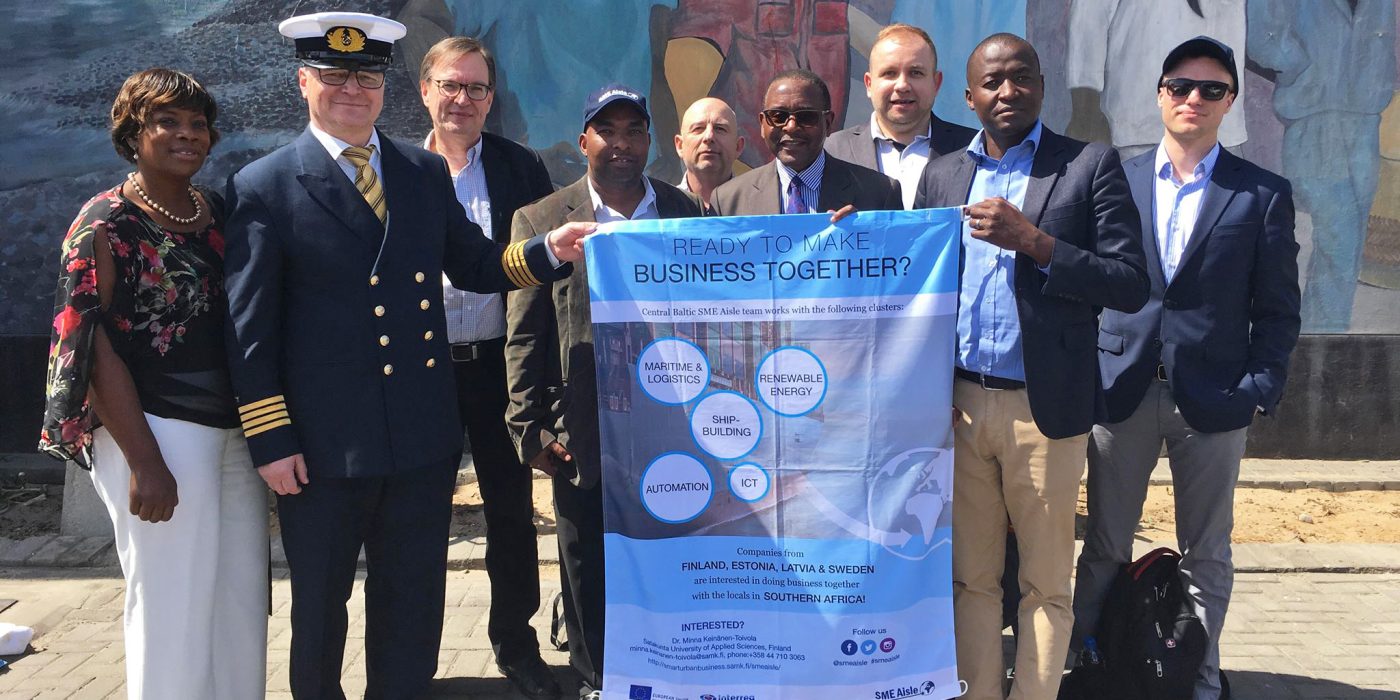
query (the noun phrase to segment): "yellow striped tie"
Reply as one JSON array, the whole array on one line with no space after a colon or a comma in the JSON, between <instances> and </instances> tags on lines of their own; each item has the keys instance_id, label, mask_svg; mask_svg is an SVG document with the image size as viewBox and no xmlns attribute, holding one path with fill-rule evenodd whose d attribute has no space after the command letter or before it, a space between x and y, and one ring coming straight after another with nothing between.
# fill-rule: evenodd
<instances>
[{"instance_id":1,"label":"yellow striped tie","mask_svg":"<svg viewBox=\"0 0 1400 700\"><path fill-rule=\"evenodd\" d=\"M370 165L370 160L375 147L371 145L367 147L347 147L341 154L356 167L355 185L380 220L382 225L387 219L387 207L382 187L374 170Z\"/></svg>"}]
</instances>

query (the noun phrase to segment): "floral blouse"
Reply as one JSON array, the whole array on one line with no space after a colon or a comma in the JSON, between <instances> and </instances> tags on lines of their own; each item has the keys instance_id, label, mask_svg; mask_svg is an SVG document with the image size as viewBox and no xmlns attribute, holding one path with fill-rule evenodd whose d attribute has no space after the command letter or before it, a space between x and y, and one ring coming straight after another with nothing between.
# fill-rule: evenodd
<instances>
[{"instance_id":1,"label":"floral blouse","mask_svg":"<svg viewBox=\"0 0 1400 700\"><path fill-rule=\"evenodd\" d=\"M57 458L72 460L90 469L92 431L100 425L89 404L88 393L92 372L95 329L101 324L115 352L131 372L143 412L220 428L238 427L237 414L224 353L223 237L220 201L211 192L201 191L214 213L212 224L196 232L174 232L161 227L144 211L122 195L120 185L89 200L73 223L62 244L46 386L47 401L39 449ZM98 298L95 244L110 245L116 276L111 304L104 312Z\"/></svg>"}]
</instances>

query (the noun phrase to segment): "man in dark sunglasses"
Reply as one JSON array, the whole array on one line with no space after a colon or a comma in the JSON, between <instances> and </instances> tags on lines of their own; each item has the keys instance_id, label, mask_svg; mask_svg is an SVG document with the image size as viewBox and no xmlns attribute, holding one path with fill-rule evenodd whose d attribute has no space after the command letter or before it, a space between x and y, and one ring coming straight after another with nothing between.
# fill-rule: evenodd
<instances>
[{"instance_id":1,"label":"man in dark sunglasses","mask_svg":"<svg viewBox=\"0 0 1400 700\"><path fill-rule=\"evenodd\" d=\"M855 210L900 210L902 205L898 183L879 172L832 157L822 150L834 121L828 87L820 77L806 70L791 70L778 75L768 86L759 116L763 141L775 158L775 165L758 167L724 184L713 193L711 205L719 215L763 215L785 213L834 212L833 222Z\"/></svg>"},{"instance_id":2,"label":"man in dark sunglasses","mask_svg":"<svg viewBox=\"0 0 1400 700\"><path fill-rule=\"evenodd\" d=\"M1219 141L1220 124L1235 102L1239 83L1232 49L1215 39L1197 36L1173 49L1164 61L1157 98L1165 131L1158 147L1124 163L1134 201L1142 215L1140 230L1151 286L1149 302L1135 314L1104 309L1098 339L1099 367L1108 416L1090 433L1087 530L1078 568L1074 603L1076 642L1095 634L1106 594L1120 565L1132 559L1133 540L1150 477L1165 441L1177 497L1177 534L1184 555L1179 568L1209 639L1205 659L1196 674L1194 700L1229 697L1219 669L1219 636L1232 589L1231 537L1234 488L1249 426L1256 413L1272 411L1282 392L1287 364L1300 329L1300 297L1290 182L1224 150ZM1105 663L1112 666L1114 649L1103 649Z\"/></svg>"}]
</instances>

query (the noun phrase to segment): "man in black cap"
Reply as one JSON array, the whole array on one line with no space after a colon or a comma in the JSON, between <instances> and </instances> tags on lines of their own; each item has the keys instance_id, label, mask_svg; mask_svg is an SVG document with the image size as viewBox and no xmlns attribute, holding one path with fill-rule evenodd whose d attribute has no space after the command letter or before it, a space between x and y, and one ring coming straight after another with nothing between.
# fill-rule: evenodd
<instances>
[{"instance_id":1,"label":"man in black cap","mask_svg":"<svg viewBox=\"0 0 1400 700\"><path fill-rule=\"evenodd\" d=\"M1230 542L1233 519L1233 494L1249 425L1256 414L1272 411L1282 393L1288 361L1300 329L1300 298L1290 182L1224 150L1218 140L1219 126L1237 98L1239 83L1232 49L1212 38L1196 37L1171 50L1163 65L1156 98L1166 130L1158 147L1123 164L1138 211L1151 288L1148 304L1134 314L1104 309L1098 339L1100 375L1107 402L1107 420L1092 429L1089 452L1088 521L1074 598L1076 641L1095 635L1105 596L1120 565L1132 559L1132 544L1150 477L1165 441L1175 490L1177 542L1183 553L1180 569L1191 600L1208 633L1208 651L1197 677L1194 700L1214 700L1222 696L1218 642L1233 582Z\"/></svg>"},{"instance_id":2,"label":"man in black cap","mask_svg":"<svg viewBox=\"0 0 1400 700\"><path fill-rule=\"evenodd\" d=\"M236 172L229 184L225 263L230 325L230 367L249 450L262 478L278 495L278 513L292 584L290 687L295 698L344 700L340 682L351 595L360 551L365 551L365 658L368 698L411 698L423 695L436 670L443 618L448 527L462 439L442 304L442 275L473 292L504 291L569 274L558 262L581 260L581 238L592 226L578 224L508 247L494 245L463 213L442 158L418 148L392 142L375 130L393 41L405 35L399 23L361 13L320 13L287 19L279 29L297 42L299 88L308 105L310 125L300 138Z\"/></svg>"},{"instance_id":3,"label":"man in black cap","mask_svg":"<svg viewBox=\"0 0 1400 700\"><path fill-rule=\"evenodd\" d=\"M553 477L564 606L571 664L585 679L579 697L598 698L603 680L604 585L603 506L593 334L586 271L581 261L566 280L512 293L507 300L507 371L511 402L507 417L523 460ZM571 222L601 223L626 220L700 217L701 209L696 199L672 186L644 175L650 143L650 120L644 96L625 86L612 84L593 92L585 103L579 149L588 161L588 171L579 181L517 211L512 224L512 246L535 240L540 234Z\"/></svg>"}]
</instances>

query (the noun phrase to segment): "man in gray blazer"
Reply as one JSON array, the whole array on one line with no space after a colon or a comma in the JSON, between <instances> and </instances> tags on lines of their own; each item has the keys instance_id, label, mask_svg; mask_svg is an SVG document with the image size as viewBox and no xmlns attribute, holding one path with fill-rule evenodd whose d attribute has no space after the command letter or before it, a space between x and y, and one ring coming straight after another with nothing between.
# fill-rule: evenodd
<instances>
[{"instance_id":1,"label":"man in gray blazer","mask_svg":"<svg viewBox=\"0 0 1400 700\"><path fill-rule=\"evenodd\" d=\"M604 585L603 511L594 352L586 266L579 260L568 279L508 297L506 362L510 404L506 417L524 462L553 476L565 617L571 664L585 679L580 698L598 697L603 679ZM584 178L516 212L512 226L512 241L528 241L567 222L601 223L624 220L694 217L702 215L697 200L670 185L643 175L651 140L646 100L641 94L622 85L607 85L592 94L586 103L579 147L589 164Z\"/></svg>"},{"instance_id":2,"label":"man in gray blazer","mask_svg":"<svg viewBox=\"0 0 1400 700\"><path fill-rule=\"evenodd\" d=\"M775 165L758 167L725 183L713 193L710 204L718 215L766 215L787 213L838 212L838 217L852 210L901 210L903 206L898 182L873 170L828 156L823 148L834 119L828 87L819 76L807 70L791 70L778 75L767 87L760 116L761 133L765 144L775 157Z\"/></svg>"},{"instance_id":3,"label":"man in gray blazer","mask_svg":"<svg viewBox=\"0 0 1400 700\"><path fill-rule=\"evenodd\" d=\"M930 159L965 148L976 134L975 130L940 119L931 112L944 77L937 67L937 53L933 41L924 30L908 24L894 23L880 31L870 51L869 70L863 78L873 109L869 123L856 125L835 133L827 139L826 150L830 155L880 172L900 181L905 208L911 208L923 169Z\"/></svg>"}]
</instances>

